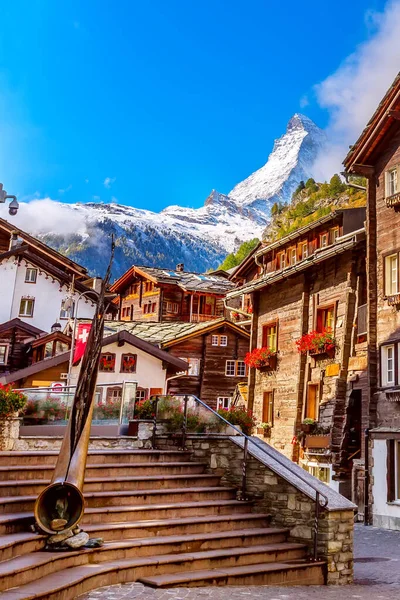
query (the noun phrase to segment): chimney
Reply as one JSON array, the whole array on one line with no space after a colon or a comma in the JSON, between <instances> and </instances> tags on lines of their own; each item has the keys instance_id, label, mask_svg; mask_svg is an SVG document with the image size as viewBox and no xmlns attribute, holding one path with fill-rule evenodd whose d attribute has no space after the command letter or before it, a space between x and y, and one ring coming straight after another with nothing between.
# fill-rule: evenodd
<instances>
[{"instance_id":1,"label":"chimney","mask_svg":"<svg viewBox=\"0 0 400 600\"><path fill-rule=\"evenodd\" d=\"M11 234L10 240L9 249L10 250L20 245L21 244L21 240L19 240L18 236L18 232L13 231Z\"/></svg>"},{"instance_id":2,"label":"chimney","mask_svg":"<svg viewBox=\"0 0 400 600\"><path fill-rule=\"evenodd\" d=\"M180 263L176 265L176 271L179 272L183 272L184 270L184 263Z\"/></svg>"}]
</instances>

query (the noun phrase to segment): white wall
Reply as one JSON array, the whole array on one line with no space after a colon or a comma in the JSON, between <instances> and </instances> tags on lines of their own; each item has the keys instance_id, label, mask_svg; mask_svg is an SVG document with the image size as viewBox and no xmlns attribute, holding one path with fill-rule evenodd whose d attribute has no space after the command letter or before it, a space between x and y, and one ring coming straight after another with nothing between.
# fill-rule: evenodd
<instances>
[{"instance_id":1,"label":"white wall","mask_svg":"<svg viewBox=\"0 0 400 600\"><path fill-rule=\"evenodd\" d=\"M35 265L31 265L24 260L17 267L14 263L14 257L7 261L0 265L0 323L18 317L23 321L48 332L54 322L58 320L63 324L67 320L60 320L60 313L62 301L68 295L68 285L62 285L50 275L38 269L36 283L25 283L26 267L36 268ZM33 317L19 317L19 310L22 297L34 297L35 301ZM85 297L79 301L78 318L92 318L96 307L90 302L86 302ZM79 297L78 293L75 293L75 302Z\"/></svg>"},{"instance_id":2,"label":"white wall","mask_svg":"<svg viewBox=\"0 0 400 600\"><path fill-rule=\"evenodd\" d=\"M102 353L111 353L116 355L116 359L115 372L99 372L97 382L98 385L110 383L122 383L125 381L138 381L138 387L149 388L161 388L164 390L166 379L166 370L163 369L161 360L125 342L124 346L119 346L115 343L102 347ZM136 373L120 373L121 355L128 353L136 354L137 358ZM71 385L75 385L77 381L80 365L72 368L72 372Z\"/></svg>"},{"instance_id":3,"label":"white wall","mask_svg":"<svg viewBox=\"0 0 400 600\"><path fill-rule=\"evenodd\" d=\"M373 494L373 525L379 527L400 530L400 502L392 503L387 503L387 444L385 439L374 439L372 452L373 464L372 472L373 478L372 492Z\"/></svg>"}]
</instances>

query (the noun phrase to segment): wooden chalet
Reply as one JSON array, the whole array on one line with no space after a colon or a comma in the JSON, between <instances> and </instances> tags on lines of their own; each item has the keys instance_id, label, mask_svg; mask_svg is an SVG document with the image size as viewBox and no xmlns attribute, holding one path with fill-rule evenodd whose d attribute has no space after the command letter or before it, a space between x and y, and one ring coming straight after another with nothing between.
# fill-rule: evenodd
<instances>
[{"instance_id":1,"label":"wooden chalet","mask_svg":"<svg viewBox=\"0 0 400 600\"><path fill-rule=\"evenodd\" d=\"M112 285L111 292L117 293L119 297L115 302L119 310L118 320L129 321L163 322L168 321L201 322L217 319L224 315L224 307L223 300L226 293L234 286L224 274L207 274L185 272L182 265L178 265L176 270L172 270L138 266L133 266Z\"/></svg>"},{"instance_id":2,"label":"wooden chalet","mask_svg":"<svg viewBox=\"0 0 400 600\"><path fill-rule=\"evenodd\" d=\"M28 365L29 361L29 354L28 350L31 343L46 332L28 323L23 322L20 318L15 318L0 325L0 374L13 372Z\"/></svg>"},{"instance_id":3,"label":"wooden chalet","mask_svg":"<svg viewBox=\"0 0 400 600\"><path fill-rule=\"evenodd\" d=\"M334 211L274 242L261 244L235 271L230 279L239 287L227 293L227 306L239 298L252 317L251 338L251 350L264 347L268 349L270 357L265 366L259 369L251 368L249 374L248 403L260 423L269 423L270 444L294 460L300 461L303 467L348 495L351 475L350 455L360 452L360 437L361 395L366 389L366 372L365 321L366 305L364 208ZM296 342L311 332L320 335L329 330L335 346L327 352L322 348L320 352L299 352ZM315 421L314 428L324 432L324 439L319 439L320 448L313 446L313 441L303 435L303 422L306 418ZM357 384L349 387L347 382L353 377Z\"/></svg>"},{"instance_id":4,"label":"wooden chalet","mask_svg":"<svg viewBox=\"0 0 400 600\"><path fill-rule=\"evenodd\" d=\"M106 322L105 334L115 331L125 331L131 333L147 342L158 346L172 356L185 360L190 365L187 374L172 378L167 383L167 391L171 394L194 394L213 408L228 408L231 403L237 384L247 382L247 369L243 359L248 351L250 334L241 327L221 317L220 319L203 323L165 322L161 323L127 322Z\"/></svg>"},{"instance_id":5,"label":"wooden chalet","mask_svg":"<svg viewBox=\"0 0 400 600\"><path fill-rule=\"evenodd\" d=\"M344 161L346 173L364 176L367 181L367 243L366 262L368 286L367 293L368 308L366 325L368 344L368 392L362 425L369 435L369 456L363 452L359 466L360 470L359 483L363 490L364 469L367 464L366 482L367 496L359 502L365 504L365 521L374 525L400 530L400 72L357 141L352 147Z\"/></svg>"}]
</instances>

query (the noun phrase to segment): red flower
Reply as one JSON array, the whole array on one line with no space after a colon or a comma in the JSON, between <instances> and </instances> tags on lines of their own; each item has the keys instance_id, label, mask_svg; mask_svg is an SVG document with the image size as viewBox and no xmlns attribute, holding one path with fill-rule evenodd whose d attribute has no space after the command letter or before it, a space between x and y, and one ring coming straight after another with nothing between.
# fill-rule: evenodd
<instances>
[{"instance_id":1,"label":"red flower","mask_svg":"<svg viewBox=\"0 0 400 600\"><path fill-rule=\"evenodd\" d=\"M296 345L299 352L304 354L308 352L315 353L319 353L333 350L336 346L335 339L331 330L329 329L323 329L321 333L314 330L304 335L298 340L296 341Z\"/></svg>"},{"instance_id":2,"label":"red flower","mask_svg":"<svg viewBox=\"0 0 400 600\"><path fill-rule=\"evenodd\" d=\"M257 348L246 354L244 361L247 366L254 368L260 368L266 366L268 366L270 357L277 354L270 349L266 347Z\"/></svg>"}]
</instances>

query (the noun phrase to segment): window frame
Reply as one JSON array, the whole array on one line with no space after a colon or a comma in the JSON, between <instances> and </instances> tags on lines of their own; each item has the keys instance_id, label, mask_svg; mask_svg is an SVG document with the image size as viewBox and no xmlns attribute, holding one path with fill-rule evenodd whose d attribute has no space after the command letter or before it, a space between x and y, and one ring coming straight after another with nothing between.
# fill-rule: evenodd
<instances>
[{"instance_id":1,"label":"window frame","mask_svg":"<svg viewBox=\"0 0 400 600\"><path fill-rule=\"evenodd\" d=\"M231 408L232 399L234 399L230 396L218 396L217 399L217 410L222 409L229 410L230 406ZM221 400L222 401L226 401L224 400L228 400L228 406L221 405ZM223 402L222 402L223 405L225 403Z\"/></svg>"},{"instance_id":2,"label":"window frame","mask_svg":"<svg viewBox=\"0 0 400 600\"><path fill-rule=\"evenodd\" d=\"M400 293L400 252L397 250L388 254L383 255L382 260L383 258L383 286L384 298L389 298L387 297L393 296ZM387 267L388 263L387 261L396 256L397 266L396 272L397 284L397 291L389 293L388 286L388 269ZM390 267L390 273L393 274L393 269Z\"/></svg>"},{"instance_id":3,"label":"window frame","mask_svg":"<svg viewBox=\"0 0 400 600\"><path fill-rule=\"evenodd\" d=\"M285 269L287 265L286 262L286 251L282 251L277 253L277 258L279 270Z\"/></svg>"},{"instance_id":4,"label":"window frame","mask_svg":"<svg viewBox=\"0 0 400 600\"><path fill-rule=\"evenodd\" d=\"M228 336L224 334L219 336L220 340L219 339L220 343L219 345L222 347L227 347L228 345ZM222 342L225 340L225 343Z\"/></svg>"},{"instance_id":5,"label":"window frame","mask_svg":"<svg viewBox=\"0 0 400 600\"><path fill-rule=\"evenodd\" d=\"M399 342L392 342L390 343L382 344L380 348L380 382L382 388L388 388L396 386L398 382L398 378L399 366L398 364L399 358L398 346ZM393 372L393 380L388 380L388 358L386 354L389 348L393 350L393 354L391 359L393 364L391 371Z\"/></svg>"},{"instance_id":6,"label":"window frame","mask_svg":"<svg viewBox=\"0 0 400 600\"><path fill-rule=\"evenodd\" d=\"M25 276L25 283L34 284L36 284L37 280L38 269L34 267L26 267ZM28 278L28 272L34 273L34 280Z\"/></svg>"},{"instance_id":7,"label":"window frame","mask_svg":"<svg viewBox=\"0 0 400 600\"><path fill-rule=\"evenodd\" d=\"M390 168L385 171L385 197L388 198L395 195L399 192L399 172L398 165L394 165L396 166ZM390 179L390 178L393 173L395 174L395 191L393 191L390 187L392 183Z\"/></svg>"},{"instance_id":8,"label":"window frame","mask_svg":"<svg viewBox=\"0 0 400 600\"><path fill-rule=\"evenodd\" d=\"M180 360L182 360L188 363L189 367L186 373L187 376L199 377L200 376L201 366L201 358L187 357L180 357ZM195 371L197 372L192 372Z\"/></svg>"},{"instance_id":9,"label":"window frame","mask_svg":"<svg viewBox=\"0 0 400 600\"><path fill-rule=\"evenodd\" d=\"M336 242L337 238L340 237L340 228L339 226L335 226L329 230L331 244L337 243Z\"/></svg>"},{"instance_id":10,"label":"window frame","mask_svg":"<svg viewBox=\"0 0 400 600\"><path fill-rule=\"evenodd\" d=\"M279 324L278 320L274 320L263 325L262 328L262 347L264 347L269 348L272 352L277 353L278 351L278 330ZM268 330L272 328L273 327L275 327L276 331L275 332L275 349L274 349L269 345L268 340Z\"/></svg>"},{"instance_id":11,"label":"window frame","mask_svg":"<svg viewBox=\"0 0 400 600\"><path fill-rule=\"evenodd\" d=\"M300 243L300 260L305 260L307 257L308 259L308 241L304 241ZM304 251L305 248L305 253Z\"/></svg>"},{"instance_id":12,"label":"window frame","mask_svg":"<svg viewBox=\"0 0 400 600\"><path fill-rule=\"evenodd\" d=\"M319 234L319 247L322 248L327 248L325 247L329 246L329 232L323 232ZM323 244L321 240L326 239L326 244Z\"/></svg>"},{"instance_id":13,"label":"window frame","mask_svg":"<svg viewBox=\"0 0 400 600\"><path fill-rule=\"evenodd\" d=\"M35 300L35 298L27 297L22 296L20 300L19 313L18 317L32 318L34 314ZM30 314L28 314L24 312L22 312L22 303L24 302L28 303L31 302L32 304L32 309Z\"/></svg>"},{"instance_id":14,"label":"window frame","mask_svg":"<svg viewBox=\"0 0 400 600\"><path fill-rule=\"evenodd\" d=\"M304 405L303 414L303 420L307 418L311 418L318 422L319 415L320 393L320 382L310 381L307 384L306 396ZM315 395L315 412L314 416L309 416L308 407L309 409L309 391L311 387L314 387L316 392Z\"/></svg>"},{"instance_id":15,"label":"window frame","mask_svg":"<svg viewBox=\"0 0 400 600\"><path fill-rule=\"evenodd\" d=\"M289 266L292 266L296 265L297 261L297 250L296 246L292 246L288 248L288 262Z\"/></svg>"},{"instance_id":16,"label":"window frame","mask_svg":"<svg viewBox=\"0 0 400 600\"><path fill-rule=\"evenodd\" d=\"M219 336L217 335L212 335L211 338L211 345L215 347L218 346L219 346ZM217 341L216 342L216 343L213 342Z\"/></svg>"},{"instance_id":17,"label":"window frame","mask_svg":"<svg viewBox=\"0 0 400 600\"><path fill-rule=\"evenodd\" d=\"M99 372L106 373L115 373L116 367L116 354L111 352L102 352L100 355L99 368ZM113 368L111 369L102 369L101 366L101 362L103 358L104 357L111 357L111 359L105 359L107 360L111 360L113 363Z\"/></svg>"},{"instance_id":18,"label":"window frame","mask_svg":"<svg viewBox=\"0 0 400 600\"><path fill-rule=\"evenodd\" d=\"M331 325L330 330L334 335L335 331L336 317L336 313L337 303L335 302L333 303L326 304L322 305L318 305L316 308L315 317L315 325L314 329L318 332L321 333L321 332L318 328L318 313L324 311L328 311L332 308L332 327ZM329 327L323 324L322 329L327 328Z\"/></svg>"},{"instance_id":19,"label":"window frame","mask_svg":"<svg viewBox=\"0 0 400 600\"><path fill-rule=\"evenodd\" d=\"M0 343L0 348L5 348L4 356L4 360L2 363L1 358L1 353L0 356L0 366L6 366L8 363L9 347L11 346L7 343L2 343L4 342Z\"/></svg>"},{"instance_id":20,"label":"window frame","mask_svg":"<svg viewBox=\"0 0 400 600\"><path fill-rule=\"evenodd\" d=\"M225 376L230 377L246 377L247 375L247 370L245 362L240 360L230 359L226 359L225 364ZM228 363L233 363L234 365L234 372L228 373ZM240 374L239 371L239 366L240 364L240 369L244 368L244 374ZM244 367L241 366L244 365Z\"/></svg>"},{"instance_id":21,"label":"window frame","mask_svg":"<svg viewBox=\"0 0 400 600\"><path fill-rule=\"evenodd\" d=\"M123 353L121 354L120 367L120 373L131 374L133 374L137 372L137 354L133 353ZM125 357L130 357L134 358L134 369L132 370L126 370L123 368L124 364L124 358L127 358Z\"/></svg>"}]
</instances>

